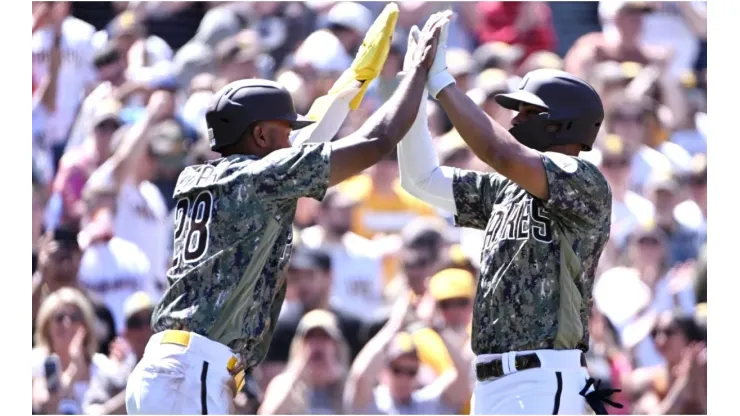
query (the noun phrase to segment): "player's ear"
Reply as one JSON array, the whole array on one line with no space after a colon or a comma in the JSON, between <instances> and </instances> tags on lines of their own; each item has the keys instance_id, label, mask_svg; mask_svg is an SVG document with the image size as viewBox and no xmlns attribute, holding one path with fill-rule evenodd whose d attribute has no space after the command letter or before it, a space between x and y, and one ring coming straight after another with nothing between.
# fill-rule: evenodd
<instances>
[{"instance_id":1,"label":"player's ear","mask_svg":"<svg viewBox=\"0 0 740 416\"><path fill-rule=\"evenodd\" d=\"M261 123L256 123L252 130L252 136L255 143L258 147L262 148L269 147L269 141L266 129Z\"/></svg>"}]
</instances>

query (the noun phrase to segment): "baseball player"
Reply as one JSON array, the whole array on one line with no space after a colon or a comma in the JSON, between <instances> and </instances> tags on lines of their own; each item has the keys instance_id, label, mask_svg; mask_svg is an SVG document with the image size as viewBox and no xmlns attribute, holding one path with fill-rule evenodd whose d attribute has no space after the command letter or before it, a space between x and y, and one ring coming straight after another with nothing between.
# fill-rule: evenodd
<instances>
[{"instance_id":1,"label":"baseball player","mask_svg":"<svg viewBox=\"0 0 740 416\"><path fill-rule=\"evenodd\" d=\"M389 101L352 136L330 143L290 145L290 131L308 126L312 122L296 114L290 94L277 83L257 79L237 81L226 86L215 95L206 114L212 149L223 155L219 159L186 168L180 175L174 194L176 201L173 265L168 272L169 288L155 309L152 320L154 334L149 341L142 359L129 378L126 393L127 414L224 414L233 412L233 397L240 389L244 369L250 370L263 359L285 296L286 280L282 272L291 255L292 227L298 197L311 197L320 200L328 188L369 167L391 151L408 130L417 112L441 27L430 25L421 35L418 51L413 54L413 67ZM381 57L366 65L354 67L357 81L368 81L368 65L374 77L383 66L398 8L394 4L395 12L379 17L393 22L382 30ZM357 83L338 95L344 106L331 105L325 117L331 117L341 107L346 109L362 90Z\"/></svg>"},{"instance_id":2,"label":"baseball player","mask_svg":"<svg viewBox=\"0 0 740 416\"><path fill-rule=\"evenodd\" d=\"M589 345L588 326L594 271L610 233L611 191L604 177L594 165L578 157L580 152L591 150L604 116L602 102L592 86L564 71L538 70L526 74L517 91L495 97L500 105L517 113L509 131L492 120L458 89L445 67L446 27L442 31L435 61L429 71L427 89L439 102L458 132L478 157L493 169L495 173L464 170L439 165L426 124L426 105L422 102L417 119L398 149L402 186L411 194L453 214L457 226L486 230L474 310L471 346L476 356L476 381L471 406L472 414L583 414L588 402L596 413L606 413L604 404L610 393L599 389L587 372L584 354ZM412 48L419 31L413 27L408 43Z\"/></svg>"}]
</instances>

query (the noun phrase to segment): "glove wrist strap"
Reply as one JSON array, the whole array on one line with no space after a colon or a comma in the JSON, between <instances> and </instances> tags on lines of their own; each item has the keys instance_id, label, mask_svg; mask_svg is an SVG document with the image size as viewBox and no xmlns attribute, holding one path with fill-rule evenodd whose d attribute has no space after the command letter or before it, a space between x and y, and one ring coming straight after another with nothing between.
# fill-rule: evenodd
<instances>
[{"instance_id":1,"label":"glove wrist strap","mask_svg":"<svg viewBox=\"0 0 740 416\"><path fill-rule=\"evenodd\" d=\"M427 88L430 94L436 99L440 91L449 85L455 83L454 77L445 70L434 74L429 76L427 83Z\"/></svg>"}]
</instances>

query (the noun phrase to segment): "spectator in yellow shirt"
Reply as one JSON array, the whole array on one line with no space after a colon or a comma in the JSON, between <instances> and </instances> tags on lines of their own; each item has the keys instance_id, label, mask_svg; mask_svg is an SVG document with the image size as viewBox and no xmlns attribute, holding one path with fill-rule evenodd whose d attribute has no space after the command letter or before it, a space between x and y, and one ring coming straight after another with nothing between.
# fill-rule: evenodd
<instances>
[{"instance_id":1,"label":"spectator in yellow shirt","mask_svg":"<svg viewBox=\"0 0 740 416\"><path fill-rule=\"evenodd\" d=\"M338 186L340 190L359 202L353 214L352 225L352 231L364 237L371 239L379 235L399 233L403 227L413 219L419 216L437 216L434 208L412 196L402 189L399 181L397 156L395 152L378 163L367 172L350 179Z\"/></svg>"}]
</instances>

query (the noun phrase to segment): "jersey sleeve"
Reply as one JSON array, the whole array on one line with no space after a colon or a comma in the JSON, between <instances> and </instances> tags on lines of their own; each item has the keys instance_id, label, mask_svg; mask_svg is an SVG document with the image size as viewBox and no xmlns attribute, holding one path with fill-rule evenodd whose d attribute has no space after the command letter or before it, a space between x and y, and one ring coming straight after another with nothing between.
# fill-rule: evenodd
<instances>
[{"instance_id":1,"label":"jersey sleeve","mask_svg":"<svg viewBox=\"0 0 740 416\"><path fill-rule=\"evenodd\" d=\"M496 197L501 187L501 179L499 174L473 171L469 170L455 169L453 175L453 194L456 211L454 218L456 226L484 230L490 217Z\"/></svg>"},{"instance_id":2,"label":"jersey sleeve","mask_svg":"<svg viewBox=\"0 0 740 416\"><path fill-rule=\"evenodd\" d=\"M329 185L331 146L327 143L320 144L309 144L278 150L265 157L258 162L258 172L253 176L256 195L266 201L281 201L296 200L301 197L309 197L318 200L322 199Z\"/></svg>"},{"instance_id":3,"label":"jersey sleeve","mask_svg":"<svg viewBox=\"0 0 740 416\"><path fill-rule=\"evenodd\" d=\"M582 159L569 156L562 154L549 152L542 155L549 188L549 199L545 201L545 206L550 212L579 224L583 224L591 226L609 220L612 200L611 190L603 174L592 164Z\"/></svg>"}]
</instances>

